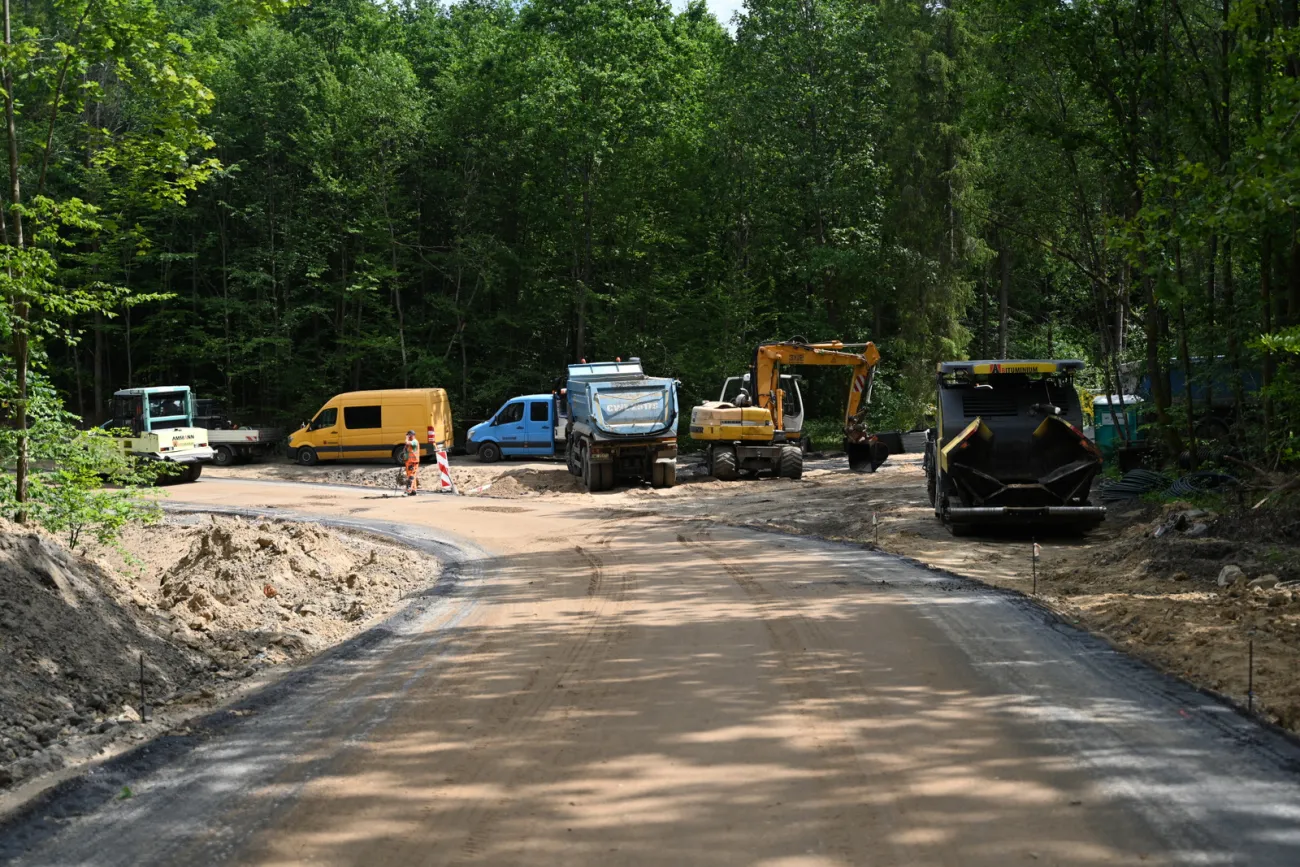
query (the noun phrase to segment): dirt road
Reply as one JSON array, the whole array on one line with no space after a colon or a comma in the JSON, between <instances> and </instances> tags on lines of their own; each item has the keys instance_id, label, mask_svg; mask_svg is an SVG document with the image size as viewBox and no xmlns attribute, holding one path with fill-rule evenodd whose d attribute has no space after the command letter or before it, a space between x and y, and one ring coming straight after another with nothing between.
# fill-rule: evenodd
<instances>
[{"instance_id":1,"label":"dirt road","mask_svg":"<svg viewBox=\"0 0 1300 867\"><path fill-rule=\"evenodd\" d=\"M206 478L172 497L205 508L305 514L398 533L444 557L453 580L391 621L303 669L285 684L97 774L0 838L0 857L21 864L692 864L717 865L1300 864L1300 748L1014 597L854 547L681 519L633 515L600 499L389 498L379 491Z\"/></svg>"}]
</instances>

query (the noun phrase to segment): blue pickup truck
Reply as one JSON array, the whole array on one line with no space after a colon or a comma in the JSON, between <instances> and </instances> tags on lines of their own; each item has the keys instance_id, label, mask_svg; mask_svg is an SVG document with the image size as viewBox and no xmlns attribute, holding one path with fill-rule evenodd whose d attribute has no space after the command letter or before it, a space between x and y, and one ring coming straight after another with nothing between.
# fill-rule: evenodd
<instances>
[{"instance_id":1,"label":"blue pickup truck","mask_svg":"<svg viewBox=\"0 0 1300 867\"><path fill-rule=\"evenodd\" d=\"M677 382L673 379L649 377L643 372L639 359L570 365L565 389L557 394L533 394L510 399L488 420L469 429L465 449L487 463L511 456L541 457L564 454L569 472L582 478L589 492L610 489L618 479L642 479L657 487L672 487L676 481Z\"/></svg>"},{"instance_id":2,"label":"blue pickup truck","mask_svg":"<svg viewBox=\"0 0 1300 867\"><path fill-rule=\"evenodd\" d=\"M477 454L480 460L486 463L494 462L504 457L531 456L552 456L564 452L567 415L558 394L534 394L511 398L489 419L470 428L465 448L471 454Z\"/></svg>"}]
</instances>

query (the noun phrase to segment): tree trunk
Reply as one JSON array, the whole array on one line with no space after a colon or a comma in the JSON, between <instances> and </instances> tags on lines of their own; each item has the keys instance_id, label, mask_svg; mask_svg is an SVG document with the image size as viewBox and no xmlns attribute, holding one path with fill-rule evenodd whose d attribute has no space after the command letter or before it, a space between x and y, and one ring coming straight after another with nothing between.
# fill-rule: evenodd
<instances>
[{"instance_id":1,"label":"tree trunk","mask_svg":"<svg viewBox=\"0 0 1300 867\"><path fill-rule=\"evenodd\" d=\"M22 295L23 274L9 275L18 285L13 303L12 348L16 379L15 426L17 430L17 446L15 484L15 495L18 507L13 519L18 523L25 523L27 515L25 505L28 499L28 480L30 456L30 444L28 430L28 391L30 306ZM23 267L21 253L25 248L21 209L21 193L18 134L16 128L14 85L12 67L6 62L3 69L3 77L5 106L12 228L8 243L19 251L19 268ZM12 26L10 0L3 0L3 38L7 51L12 45Z\"/></svg>"},{"instance_id":2,"label":"tree trunk","mask_svg":"<svg viewBox=\"0 0 1300 867\"><path fill-rule=\"evenodd\" d=\"M1009 294L1011 279L1011 252L1004 246L1000 245L999 256L1000 279L999 284L999 351L998 358L1003 359L1008 358L1009 340Z\"/></svg>"},{"instance_id":3,"label":"tree trunk","mask_svg":"<svg viewBox=\"0 0 1300 867\"><path fill-rule=\"evenodd\" d=\"M105 384L104 354L105 346L103 313L97 309L94 313L93 327L94 335L93 364L93 403L92 416L96 423L100 423L106 419L105 409L106 401L104 388Z\"/></svg>"}]
</instances>

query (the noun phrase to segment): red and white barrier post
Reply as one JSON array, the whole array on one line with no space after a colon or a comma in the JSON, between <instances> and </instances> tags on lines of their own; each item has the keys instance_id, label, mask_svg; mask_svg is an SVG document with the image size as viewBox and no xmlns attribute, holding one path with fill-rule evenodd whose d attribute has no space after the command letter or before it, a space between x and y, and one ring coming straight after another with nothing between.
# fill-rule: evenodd
<instances>
[{"instance_id":1,"label":"red and white barrier post","mask_svg":"<svg viewBox=\"0 0 1300 867\"><path fill-rule=\"evenodd\" d=\"M450 473L449 460L444 443L438 442L436 446L436 451L439 474L439 491L454 494L458 493Z\"/></svg>"}]
</instances>

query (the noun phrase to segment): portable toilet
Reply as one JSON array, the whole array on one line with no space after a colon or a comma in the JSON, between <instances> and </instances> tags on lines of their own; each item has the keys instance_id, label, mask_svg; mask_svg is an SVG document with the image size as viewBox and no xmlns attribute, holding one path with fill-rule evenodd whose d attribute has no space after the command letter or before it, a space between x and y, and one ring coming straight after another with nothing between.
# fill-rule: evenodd
<instances>
[{"instance_id":1,"label":"portable toilet","mask_svg":"<svg viewBox=\"0 0 1300 867\"><path fill-rule=\"evenodd\" d=\"M1105 457L1111 457L1119 447L1123 445L1125 432L1121 427L1121 421L1127 429L1129 442L1133 443L1145 440L1145 433L1139 429L1139 416L1143 402L1141 398L1133 395L1096 396L1093 401L1094 429L1094 441Z\"/></svg>"}]
</instances>

